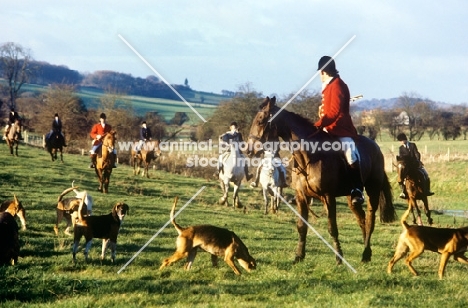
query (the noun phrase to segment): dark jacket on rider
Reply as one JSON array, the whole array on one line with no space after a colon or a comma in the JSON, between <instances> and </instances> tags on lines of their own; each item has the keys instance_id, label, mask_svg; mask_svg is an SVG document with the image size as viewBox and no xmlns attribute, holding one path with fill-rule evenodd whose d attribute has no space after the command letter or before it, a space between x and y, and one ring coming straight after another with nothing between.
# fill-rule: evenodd
<instances>
[{"instance_id":1,"label":"dark jacket on rider","mask_svg":"<svg viewBox=\"0 0 468 308\"><path fill-rule=\"evenodd\" d=\"M16 120L20 120L21 119L19 115L16 111L11 111L9 114L9 124L11 124L15 123Z\"/></svg>"},{"instance_id":2,"label":"dark jacket on rider","mask_svg":"<svg viewBox=\"0 0 468 308\"><path fill-rule=\"evenodd\" d=\"M61 133L62 129L62 123L60 119L54 119L52 123L52 131L57 133Z\"/></svg>"},{"instance_id":3,"label":"dark jacket on rider","mask_svg":"<svg viewBox=\"0 0 468 308\"><path fill-rule=\"evenodd\" d=\"M421 156L415 143L409 142L410 141L405 141L405 143L399 147L399 159L403 161L409 168L419 168L421 165Z\"/></svg>"},{"instance_id":4,"label":"dark jacket on rider","mask_svg":"<svg viewBox=\"0 0 468 308\"><path fill-rule=\"evenodd\" d=\"M150 140L152 137L151 131L149 127L143 128L145 127L141 127L140 132L140 140Z\"/></svg>"}]
</instances>

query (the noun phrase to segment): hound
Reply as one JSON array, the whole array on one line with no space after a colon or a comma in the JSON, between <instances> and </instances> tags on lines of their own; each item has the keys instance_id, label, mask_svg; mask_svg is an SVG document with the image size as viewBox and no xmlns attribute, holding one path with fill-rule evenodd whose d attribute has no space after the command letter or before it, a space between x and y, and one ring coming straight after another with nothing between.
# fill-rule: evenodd
<instances>
[{"instance_id":1,"label":"hound","mask_svg":"<svg viewBox=\"0 0 468 308\"><path fill-rule=\"evenodd\" d=\"M22 228L22 230L26 230L26 219L25 210L21 202L17 199L16 195L14 195L14 199L12 200L7 200L3 202L0 206L0 213L3 212L8 212L14 217L18 216L21 222Z\"/></svg>"},{"instance_id":2,"label":"hound","mask_svg":"<svg viewBox=\"0 0 468 308\"><path fill-rule=\"evenodd\" d=\"M179 235L176 242L177 247L175 253L170 257L164 260L160 268L160 270L183 258L187 257L187 262L185 266L186 271L190 269L199 248L203 249L211 254L212 263L216 268L218 257L224 257L225 262L230 266L236 275L241 275L241 273L235 264L233 259L237 259L240 265L248 272L256 268L256 261L249 253L248 249L239 237L233 232L229 230L210 225L200 225L183 228L175 222L174 214L176 205L178 199L176 196L170 215L171 221Z\"/></svg>"},{"instance_id":3,"label":"hound","mask_svg":"<svg viewBox=\"0 0 468 308\"><path fill-rule=\"evenodd\" d=\"M81 237L84 236L86 241L86 247L84 252L86 261L88 261L88 253L91 247L93 237L94 238L99 238L103 239L102 248L101 260L103 260L108 246L110 246L111 252L111 258L113 263L115 262L117 238L120 228L122 222L129 210L128 204L122 203L118 203L114 205L112 212L106 215L92 216L83 216L82 211L85 197L83 197L78 209L78 219L74 226L73 260L76 264L76 255Z\"/></svg>"},{"instance_id":4,"label":"hound","mask_svg":"<svg viewBox=\"0 0 468 308\"><path fill-rule=\"evenodd\" d=\"M67 226L64 233L71 236L70 227L74 224L77 217L77 211L81 200L84 198L84 202L86 206L84 209L83 215L91 215L92 211L93 201L92 197L88 194L86 190L82 191L78 191L78 186L74 187L74 182L72 182L72 187L64 190L58 198L56 210L57 214L56 224L54 226L54 231L58 237L59 231L58 227L63 218L66 218ZM76 196L64 199L62 198L72 190Z\"/></svg>"}]
</instances>

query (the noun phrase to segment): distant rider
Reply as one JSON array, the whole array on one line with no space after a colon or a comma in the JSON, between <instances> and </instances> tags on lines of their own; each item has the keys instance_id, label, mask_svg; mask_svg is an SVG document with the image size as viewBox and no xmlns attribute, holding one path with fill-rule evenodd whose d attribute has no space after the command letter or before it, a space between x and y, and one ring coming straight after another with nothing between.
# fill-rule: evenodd
<instances>
[{"instance_id":1,"label":"distant rider","mask_svg":"<svg viewBox=\"0 0 468 308\"><path fill-rule=\"evenodd\" d=\"M403 132L397 135L397 140L401 142L401 146L399 148L399 155L397 158L398 161L402 161L398 164L398 183L402 191L400 194L400 198L407 199L407 194L406 189L404 183L405 178L412 170L416 169L422 173L425 179L424 191L427 196L431 196L435 194L430 189L430 179L428 174L421 161L421 156L415 143L408 141L407 137Z\"/></svg>"},{"instance_id":2,"label":"distant rider","mask_svg":"<svg viewBox=\"0 0 468 308\"><path fill-rule=\"evenodd\" d=\"M98 148L102 145L102 138L105 134L110 132L112 129L111 125L106 123L106 116L103 112L100 115L100 122L93 126L90 133L90 137L93 139L92 148L90 151L91 164L88 168L95 168L96 164L97 152ZM117 153L115 147L113 153L114 157L114 162L116 161L116 157ZM113 168L118 167L114 164Z\"/></svg>"}]
</instances>

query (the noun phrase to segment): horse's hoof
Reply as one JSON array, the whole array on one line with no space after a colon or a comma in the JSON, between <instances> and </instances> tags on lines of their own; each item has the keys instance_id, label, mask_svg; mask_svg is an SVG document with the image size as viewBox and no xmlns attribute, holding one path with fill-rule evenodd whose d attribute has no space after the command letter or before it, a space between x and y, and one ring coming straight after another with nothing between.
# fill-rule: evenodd
<instances>
[{"instance_id":1,"label":"horse's hoof","mask_svg":"<svg viewBox=\"0 0 468 308\"><path fill-rule=\"evenodd\" d=\"M303 258L296 256L293 262L293 264L296 264L303 261L304 258Z\"/></svg>"}]
</instances>

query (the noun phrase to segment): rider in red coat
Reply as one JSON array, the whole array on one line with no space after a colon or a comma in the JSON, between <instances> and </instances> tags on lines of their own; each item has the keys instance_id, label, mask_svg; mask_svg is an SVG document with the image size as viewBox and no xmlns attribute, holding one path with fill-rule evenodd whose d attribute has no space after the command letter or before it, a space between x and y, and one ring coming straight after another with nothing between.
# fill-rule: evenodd
<instances>
[{"instance_id":1,"label":"rider in red coat","mask_svg":"<svg viewBox=\"0 0 468 308\"><path fill-rule=\"evenodd\" d=\"M343 145L348 144L347 148L342 148L350 167L349 172L351 179L353 188L350 193L353 205L360 205L364 202L363 185L357 151L354 140L358 135L356 129L353 124L350 114L350 93L348 87L340 77L336 68L334 60L328 56L324 56L319 60L318 67L320 73L322 84L322 104L319 109L319 114L320 118L314 125L331 135L338 137Z\"/></svg>"},{"instance_id":2,"label":"rider in red coat","mask_svg":"<svg viewBox=\"0 0 468 308\"><path fill-rule=\"evenodd\" d=\"M91 163L90 168L95 168L97 154L96 153L97 149L101 146L102 142L101 138L107 133L111 131L112 129L111 125L106 123L106 115L103 113L101 113L100 118L100 123L95 124L92 128L90 133L90 137L94 140L92 144L93 146L90 152L91 159ZM116 155L116 151L115 148L113 154ZM116 167L114 164L114 168Z\"/></svg>"}]
</instances>

